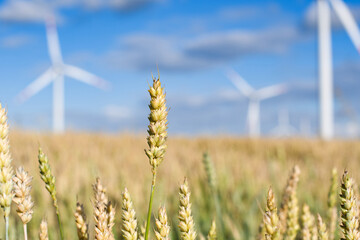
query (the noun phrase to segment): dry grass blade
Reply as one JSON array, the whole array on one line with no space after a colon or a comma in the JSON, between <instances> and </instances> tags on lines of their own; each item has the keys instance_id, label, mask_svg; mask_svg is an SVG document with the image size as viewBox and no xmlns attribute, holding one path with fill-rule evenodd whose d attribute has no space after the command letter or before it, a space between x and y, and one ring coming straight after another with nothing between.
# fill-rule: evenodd
<instances>
[{"instance_id":1,"label":"dry grass blade","mask_svg":"<svg viewBox=\"0 0 360 240\"><path fill-rule=\"evenodd\" d=\"M336 169L334 168L332 171L331 183L328 195L328 209L329 229L329 238L330 240L334 240L337 224L338 218L337 207L336 207L338 196L338 174Z\"/></svg>"}]
</instances>

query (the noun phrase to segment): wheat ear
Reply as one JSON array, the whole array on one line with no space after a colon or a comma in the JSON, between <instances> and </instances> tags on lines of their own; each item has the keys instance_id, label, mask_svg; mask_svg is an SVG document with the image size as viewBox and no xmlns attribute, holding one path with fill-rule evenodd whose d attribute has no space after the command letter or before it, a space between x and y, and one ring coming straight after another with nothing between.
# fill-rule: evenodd
<instances>
[{"instance_id":1,"label":"wheat ear","mask_svg":"<svg viewBox=\"0 0 360 240\"><path fill-rule=\"evenodd\" d=\"M34 202L33 204L33 202L30 194L32 177L30 177L26 171L21 167L20 167L16 170L16 174L13 179L14 185L14 195L15 195L13 200L17 205L17 212L23 224L24 230L24 236L25 240L27 240L27 223L32 219Z\"/></svg>"},{"instance_id":2,"label":"wheat ear","mask_svg":"<svg viewBox=\"0 0 360 240\"><path fill-rule=\"evenodd\" d=\"M209 232L207 236L207 240L217 240L216 226L216 222L215 219L213 219L211 225Z\"/></svg>"},{"instance_id":3,"label":"wheat ear","mask_svg":"<svg viewBox=\"0 0 360 240\"><path fill-rule=\"evenodd\" d=\"M149 106L150 110L149 118L148 134L147 141L149 149L144 150L149 160L149 162L152 168L152 180L151 187L149 204L148 208L147 221L145 235L145 240L149 239L150 222L151 218L152 206L153 199L156 180L157 168L160 165L164 158L165 152L167 147L166 143L167 135L167 120L168 110L166 106L166 101L164 89L161 85L159 76L157 79L153 77L153 84L148 91L151 98Z\"/></svg>"},{"instance_id":4,"label":"wheat ear","mask_svg":"<svg viewBox=\"0 0 360 240\"><path fill-rule=\"evenodd\" d=\"M164 207L160 207L158 213L158 217L155 222L156 227L155 232L155 234L156 240L169 240L170 227L169 225L165 207L163 206Z\"/></svg>"},{"instance_id":5,"label":"wheat ear","mask_svg":"<svg viewBox=\"0 0 360 240\"><path fill-rule=\"evenodd\" d=\"M122 194L122 228L123 238L126 240L137 240L138 236L137 229L137 224L136 215L131 198L131 197L126 187L124 191Z\"/></svg>"},{"instance_id":6,"label":"wheat ear","mask_svg":"<svg viewBox=\"0 0 360 240\"><path fill-rule=\"evenodd\" d=\"M41 178L44 182L45 183L45 187L50 194L53 201L53 205L55 208L55 210L57 217L60 232L60 236L61 240L63 240L64 239L62 226L58 204L58 201L56 195L55 178L52 173L51 170L48 158L44 153L40 147L38 157L40 174Z\"/></svg>"},{"instance_id":7,"label":"wheat ear","mask_svg":"<svg viewBox=\"0 0 360 240\"><path fill-rule=\"evenodd\" d=\"M74 214L78 237L79 240L88 240L89 238L88 225L86 222L86 217L83 205L78 202L77 202L76 206L76 210Z\"/></svg>"},{"instance_id":8,"label":"wheat ear","mask_svg":"<svg viewBox=\"0 0 360 240\"><path fill-rule=\"evenodd\" d=\"M303 240L311 240L311 228L314 223L313 224L313 219L308 205L304 204L302 209L301 224L302 222L301 236Z\"/></svg>"},{"instance_id":9,"label":"wheat ear","mask_svg":"<svg viewBox=\"0 0 360 240\"><path fill-rule=\"evenodd\" d=\"M8 137L9 129L7 115L7 111L0 105L0 205L4 211L5 225L5 234L6 240L8 240L9 220L10 209L13 196L13 179L12 181L13 175L13 169L11 165L12 160L10 152L10 146Z\"/></svg>"},{"instance_id":10,"label":"wheat ear","mask_svg":"<svg viewBox=\"0 0 360 240\"><path fill-rule=\"evenodd\" d=\"M145 238L146 222L142 222L144 223L140 225L138 232L139 240L144 240Z\"/></svg>"},{"instance_id":11,"label":"wheat ear","mask_svg":"<svg viewBox=\"0 0 360 240\"><path fill-rule=\"evenodd\" d=\"M193 220L191 208L190 196L191 194L189 188L187 179L185 178L183 183L180 187L180 191L179 193L180 197L179 216L179 224L180 234L181 240L194 240L196 237L195 225Z\"/></svg>"},{"instance_id":12,"label":"wheat ear","mask_svg":"<svg viewBox=\"0 0 360 240\"><path fill-rule=\"evenodd\" d=\"M318 230L315 218L313 214L311 214L311 223L310 230L311 236L311 240L318 240Z\"/></svg>"},{"instance_id":13,"label":"wheat ear","mask_svg":"<svg viewBox=\"0 0 360 240\"><path fill-rule=\"evenodd\" d=\"M296 192L296 188L299 180L300 171L299 166L295 165L292 170L288 179L286 186L284 190L283 196L279 211L280 227L280 234L282 235L285 233L287 225L286 220L287 222L288 208L290 197L295 190Z\"/></svg>"},{"instance_id":14,"label":"wheat ear","mask_svg":"<svg viewBox=\"0 0 360 240\"><path fill-rule=\"evenodd\" d=\"M358 240L360 237L359 230L358 232L359 223L357 217L357 202L356 197L354 193L353 186L353 181L351 177L350 179L346 170L342 177L341 191L340 196L341 219L341 226L343 233L343 239L350 240Z\"/></svg>"},{"instance_id":15,"label":"wheat ear","mask_svg":"<svg viewBox=\"0 0 360 240\"><path fill-rule=\"evenodd\" d=\"M337 207L336 207L338 195L338 174L336 169L334 168L332 171L331 183L328 195L328 209L329 229L329 238L330 240L334 240L338 218Z\"/></svg>"},{"instance_id":16,"label":"wheat ear","mask_svg":"<svg viewBox=\"0 0 360 240\"><path fill-rule=\"evenodd\" d=\"M94 209L95 231L95 240L110 240L115 239L111 230L113 225L115 212L110 203L106 194L106 190L101 183L100 178L97 178L95 184L93 185L94 197Z\"/></svg>"},{"instance_id":17,"label":"wheat ear","mask_svg":"<svg viewBox=\"0 0 360 240\"><path fill-rule=\"evenodd\" d=\"M298 230L299 230L298 215L299 210L297 197L296 192L297 183L291 187L289 192L288 193L289 195L287 203L287 212L286 225L285 240L294 240L296 237ZM294 176L298 175L300 171L298 170L296 166L295 165L292 176L293 175ZM294 181L296 180L293 177Z\"/></svg>"},{"instance_id":18,"label":"wheat ear","mask_svg":"<svg viewBox=\"0 0 360 240\"><path fill-rule=\"evenodd\" d=\"M318 221L317 225L318 231L318 239L321 240L327 240L329 239L328 234L326 227L326 225L323 221L320 215L318 213Z\"/></svg>"},{"instance_id":19,"label":"wheat ear","mask_svg":"<svg viewBox=\"0 0 360 240\"><path fill-rule=\"evenodd\" d=\"M50 239L48 237L48 227L47 222L46 220L42 220L40 226L39 239L42 240L46 240Z\"/></svg>"},{"instance_id":20,"label":"wheat ear","mask_svg":"<svg viewBox=\"0 0 360 240\"><path fill-rule=\"evenodd\" d=\"M279 218L277 212L276 202L274 194L272 188L270 187L268 192L266 210L264 214L264 225L266 233L265 232L266 239L276 240L280 240L279 225Z\"/></svg>"}]
</instances>

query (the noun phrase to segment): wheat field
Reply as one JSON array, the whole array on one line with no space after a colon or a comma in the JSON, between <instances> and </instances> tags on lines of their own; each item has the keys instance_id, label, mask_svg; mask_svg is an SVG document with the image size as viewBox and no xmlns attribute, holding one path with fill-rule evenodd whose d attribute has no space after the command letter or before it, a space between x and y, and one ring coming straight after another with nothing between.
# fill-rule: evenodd
<instances>
[{"instance_id":1,"label":"wheat field","mask_svg":"<svg viewBox=\"0 0 360 240\"><path fill-rule=\"evenodd\" d=\"M308 203L314 212L325 213L327 194L330 184L331 170L335 166L340 172L347 168L355 179L360 179L356 169L359 169L360 143L347 141L325 142L314 140L297 139L281 140L264 139L260 140L241 139L226 137L189 138L170 136L168 140L168 149L163 165L159 168L157 194L154 205L156 210L161 204L166 204L170 220L174 237L178 236L174 229L177 224L178 188L186 175L192 192L193 211L197 230L206 236L215 212L203 162L203 153L208 152L215 166L224 218L226 218L234 239L252 239L256 236L265 204L267 189L271 184L280 201L281 192L285 185L288 173L296 163L301 169L298 197L300 203ZM84 204L90 223L93 222L91 205L92 191L91 185L95 182L96 177L100 176L108 190L109 196L117 207L117 216L120 216L121 193L126 185L131 194L139 221L145 221L149 190L148 184L151 180L150 166L144 152L146 145L146 136L126 135L113 135L78 133L69 133L62 135L41 134L14 130L10 136L14 166L23 166L34 176L33 191L35 205L34 218L30 223L29 232L35 239L38 234L38 226L43 216L47 216L50 228L57 228L50 200L38 173L37 154L40 144L49 157L56 180L60 208L65 224L66 238L74 238L76 230L73 214L75 210L77 197ZM114 230L120 235L120 220L115 225ZM53 230L53 239L57 238L56 230ZM14 217L13 221L20 221Z\"/></svg>"}]
</instances>

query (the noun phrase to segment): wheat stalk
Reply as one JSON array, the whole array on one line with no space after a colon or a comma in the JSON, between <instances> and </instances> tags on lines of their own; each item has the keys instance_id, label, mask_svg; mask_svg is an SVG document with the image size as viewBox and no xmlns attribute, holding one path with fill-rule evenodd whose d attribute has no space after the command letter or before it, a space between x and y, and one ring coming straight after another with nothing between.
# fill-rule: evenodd
<instances>
[{"instance_id":1,"label":"wheat stalk","mask_svg":"<svg viewBox=\"0 0 360 240\"><path fill-rule=\"evenodd\" d=\"M279 227L279 218L277 212L276 202L274 194L272 188L270 187L268 192L267 199L266 212L265 210L263 222L266 233L265 232L266 239L277 240L281 239L280 238Z\"/></svg>"},{"instance_id":2,"label":"wheat stalk","mask_svg":"<svg viewBox=\"0 0 360 240\"><path fill-rule=\"evenodd\" d=\"M16 170L16 174L13 179L14 185L14 196L15 194L13 201L17 204L18 208L17 207L17 212L23 224L24 230L24 236L25 240L27 240L27 223L32 219L34 202L33 204L33 202L30 194L32 177L30 177L26 171L21 167L20 167Z\"/></svg>"},{"instance_id":3,"label":"wheat stalk","mask_svg":"<svg viewBox=\"0 0 360 240\"><path fill-rule=\"evenodd\" d=\"M325 223L323 221L320 215L318 213L318 239L321 240L327 240L329 239L328 234Z\"/></svg>"},{"instance_id":4,"label":"wheat stalk","mask_svg":"<svg viewBox=\"0 0 360 240\"><path fill-rule=\"evenodd\" d=\"M148 133L147 142L149 148L145 152L149 160L149 162L152 168L152 180L151 187L149 204L147 217L147 221L145 235L145 240L148 240L149 236L150 224L154 192L156 180L157 168L160 165L164 158L165 152L167 147L166 143L167 135L167 120L168 110L166 106L166 95L161 85L159 76L157 79L153 77L153 84L148 91L151 98L149 106L150 110L149 119Z\"/></svg>"},{"instance_id":5,"label":"wheat stalk","mask_svg":"<svg viewBox=\"0 0 360 240\"><path fill-rule=\"evenodd\" d=\"M213 219L209 232L207 236L207 240L217 240L216 226L216 222L215 219Z\"/></svg>"},{"instance_id":6,"label":"wheat stalk","mask_svg":"<svg viewBox=\"0 0 360 240\"><path fill-rule=\"evenodd\" d=\"M156 240L169 240L170 227L168 221L165 207L163 206L164 207L160 207L158 213L158 217L155 222L156 228L155 230L155 234Z\"/></svg>"},{"instance_id":7,"label":"wheat stalk","mask_svg":"<svg viewBox=\"0 0 360 240\"><path fill-rule=\"evenodd\" d=\"M221 208L219 199L218 188L217 184L216 173L214 165L208 153L204 153L203 156L203 162L208 182L212 196L217 216L218 223L220 223L217 230L218 230L218 235L220 240L224 238L223 233L224 226Z\"/></svg>"},{"instance_id":8,"label":"wheat stalk","mask_svg":"<svg viewBox=\"0 0 360 240\"><path fill-rule=\"evenodd\" d=\"M300 171L299 166L295 165L292 170L289 177L283 194L283 198L280 207L279 211L280 227L280 234L282 235L285 233L287 225L286 220L287 222L288 209L290 198L290 197L296 189L299 179Z\"/></svg>"},{"instance_id":9,"label":"wheat stalk","mask_svg":"<svg viewBox=\"0 0 360 240\"><path fill-rule=\"evenodd\" d=\"M187 179L185 178L183 183L180 187L180 191L179 193L180 197L179 216L179 226L181 238L181 240L194 240L196 237L195 225L193 220L191 208L190 196L191 194L189 188Z\"/></svg>"},{"instance_id":10,"label":"wheat stalk","mask_svg":"<svg viewBox=\"0 0 360 240\"><path fill-rule=\"evenodd\" d=\"M46 240L50 239L48 237L48 229L47 222L46 220L42 220L40 226L39 239L42 240Z\"/></svg>"},{"instance_id":11,"label":"wheat stalk","mask_svg":"<svg viewBox=\"0 0 360 240\"><path fill-rule=\"evenodd\" d=\"M52 173L51 170L48 158L44 153L40 147L39 149L38 157L39 165L40 175L45 184L45 187L50 194L51 197L53 201L53 205L55 208L55 210L57 217L60 232L60 236L61 240L63 240L64 239L61 220L60 215L60 213L58 205L58 201L56 195L55 178Z\"/></svg>"},{"instance_id":12,"label":"wheat stalk","mask_svg":"<svg viewBox=\"0 0 360 240\"><path fill-rule=\"evenodd\" d=\"M357 217L357 202L356 198L354 194L353 185L353 179L348 177L348 173L349 172L345 171L342 177L341 191L340 196L341 218L341 223L340 227L342 228L343 234L343 239L350 240L358 240L360 237L359 230L358 232L359 223Z\"/></svg>"},{"instance_id":13,"label":"wheat stalk","mask_svg":"<svg viewBox=\"0 0 360 240\"><path fill-rule=\"evenodd\" d=\"M8 136L9 130L7 115L7 111L4 109L0 103L0 205L4 211L5 225L5 234L6 240L8 240L9 220L10 209L13 196L13 191L12 193L13 185L13 170L11 164L12 160L10 152L10 148Z\"/></svg>"},{"instance_id":14,"label":"wheat stalk","mask_svg":"<svg viewBox=\"0 0 360 240\"><path fill-rule=\"evenodd\" d=\"M338 217L337 214L337 209L336 205L338 196L338 174L336 169L334 168L332 171L331 183L328 195L328 208L329 228L329 238L330 240L334 240L335 236L336 229Z\"/></svg>"},{"instance_id":15,"label":"wheat stalk","mask_svg":"<svg viewBox=\"0 0 360 240\"><path fill-rule=\"evenodd\" d=\"M86 222L86 216L85 214L83 205L78 202L77 202L76 206L76 210L74 214L77 229L78 239L81 240L88 240L89 238L88 225Z\"/></svg>"}]
</instances>

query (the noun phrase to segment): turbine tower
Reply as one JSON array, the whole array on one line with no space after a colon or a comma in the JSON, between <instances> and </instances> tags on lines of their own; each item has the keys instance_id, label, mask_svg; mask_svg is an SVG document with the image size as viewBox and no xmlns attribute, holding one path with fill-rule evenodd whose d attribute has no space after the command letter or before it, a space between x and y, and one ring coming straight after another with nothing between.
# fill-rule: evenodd
<instances>
[{"instance_id":1,"label":"turbine tower","mask_svg":"<svg viewBox=\"0 0 360 240\"><path fill-rule=\"evenodd\" d=\"M291 125L290 122L289 112L285 109L283 109L279 111L278 116L278 124L273 130L272 128L271 135L272 135L276 137L288 137L292 136L297 132L296 128Z\"/></svg>"},{"instance_id":2,"label":"turbine tower","mask_svg":"<svg viewBox=\"0 0 360 240\"><path fill-rule=\"evenodd\" d=\"M247 117L247 125L249 136L252 138L259 137L261 132L260 125L260 102L263 100L278 96L286 92L287 90L287 86L283 84L275 85L263 88L256 90L253 88L237 73L233 69L228 70L226 75L232 82L235 86L249 101Z\"/></svg>"},{"instance_id":3,"label":"turbine tower","mask_svg":"<svg viewBox=\"0 0 360 240\"><path fill-rule=\"evenodd\" d=\"M348 34L356 49L360 52L360 32L354 19L349 9L342 0L318 0L318 42L319 46L318 50L319 64L319 92L320 114L319 118L320 120L320 138L327 140L332 139L334 134L334 124L333 101L333 74L332 61L331 38L331 10L328 1L330 2L340 20Z\"/></svg>"},{"instance_id":4,"label":"turbine tower","mask_svg":"<svg viewBox=\"0 0 360 240\"><path fill-rule=\"evenodd\" d=\"M108 82L78 67L66 64L63 61L60 47L58 35L54 18L50 18L46 20L46 33L49 53L52 65L52 66L20 92L16 99L20 102L24 102L51 83L53 83L53 131L56 133L61 133L65 131L64 102L64 76L66 76L93 86L103 89L107 89L109 86Z\"/></svg>"}]
</instances>

